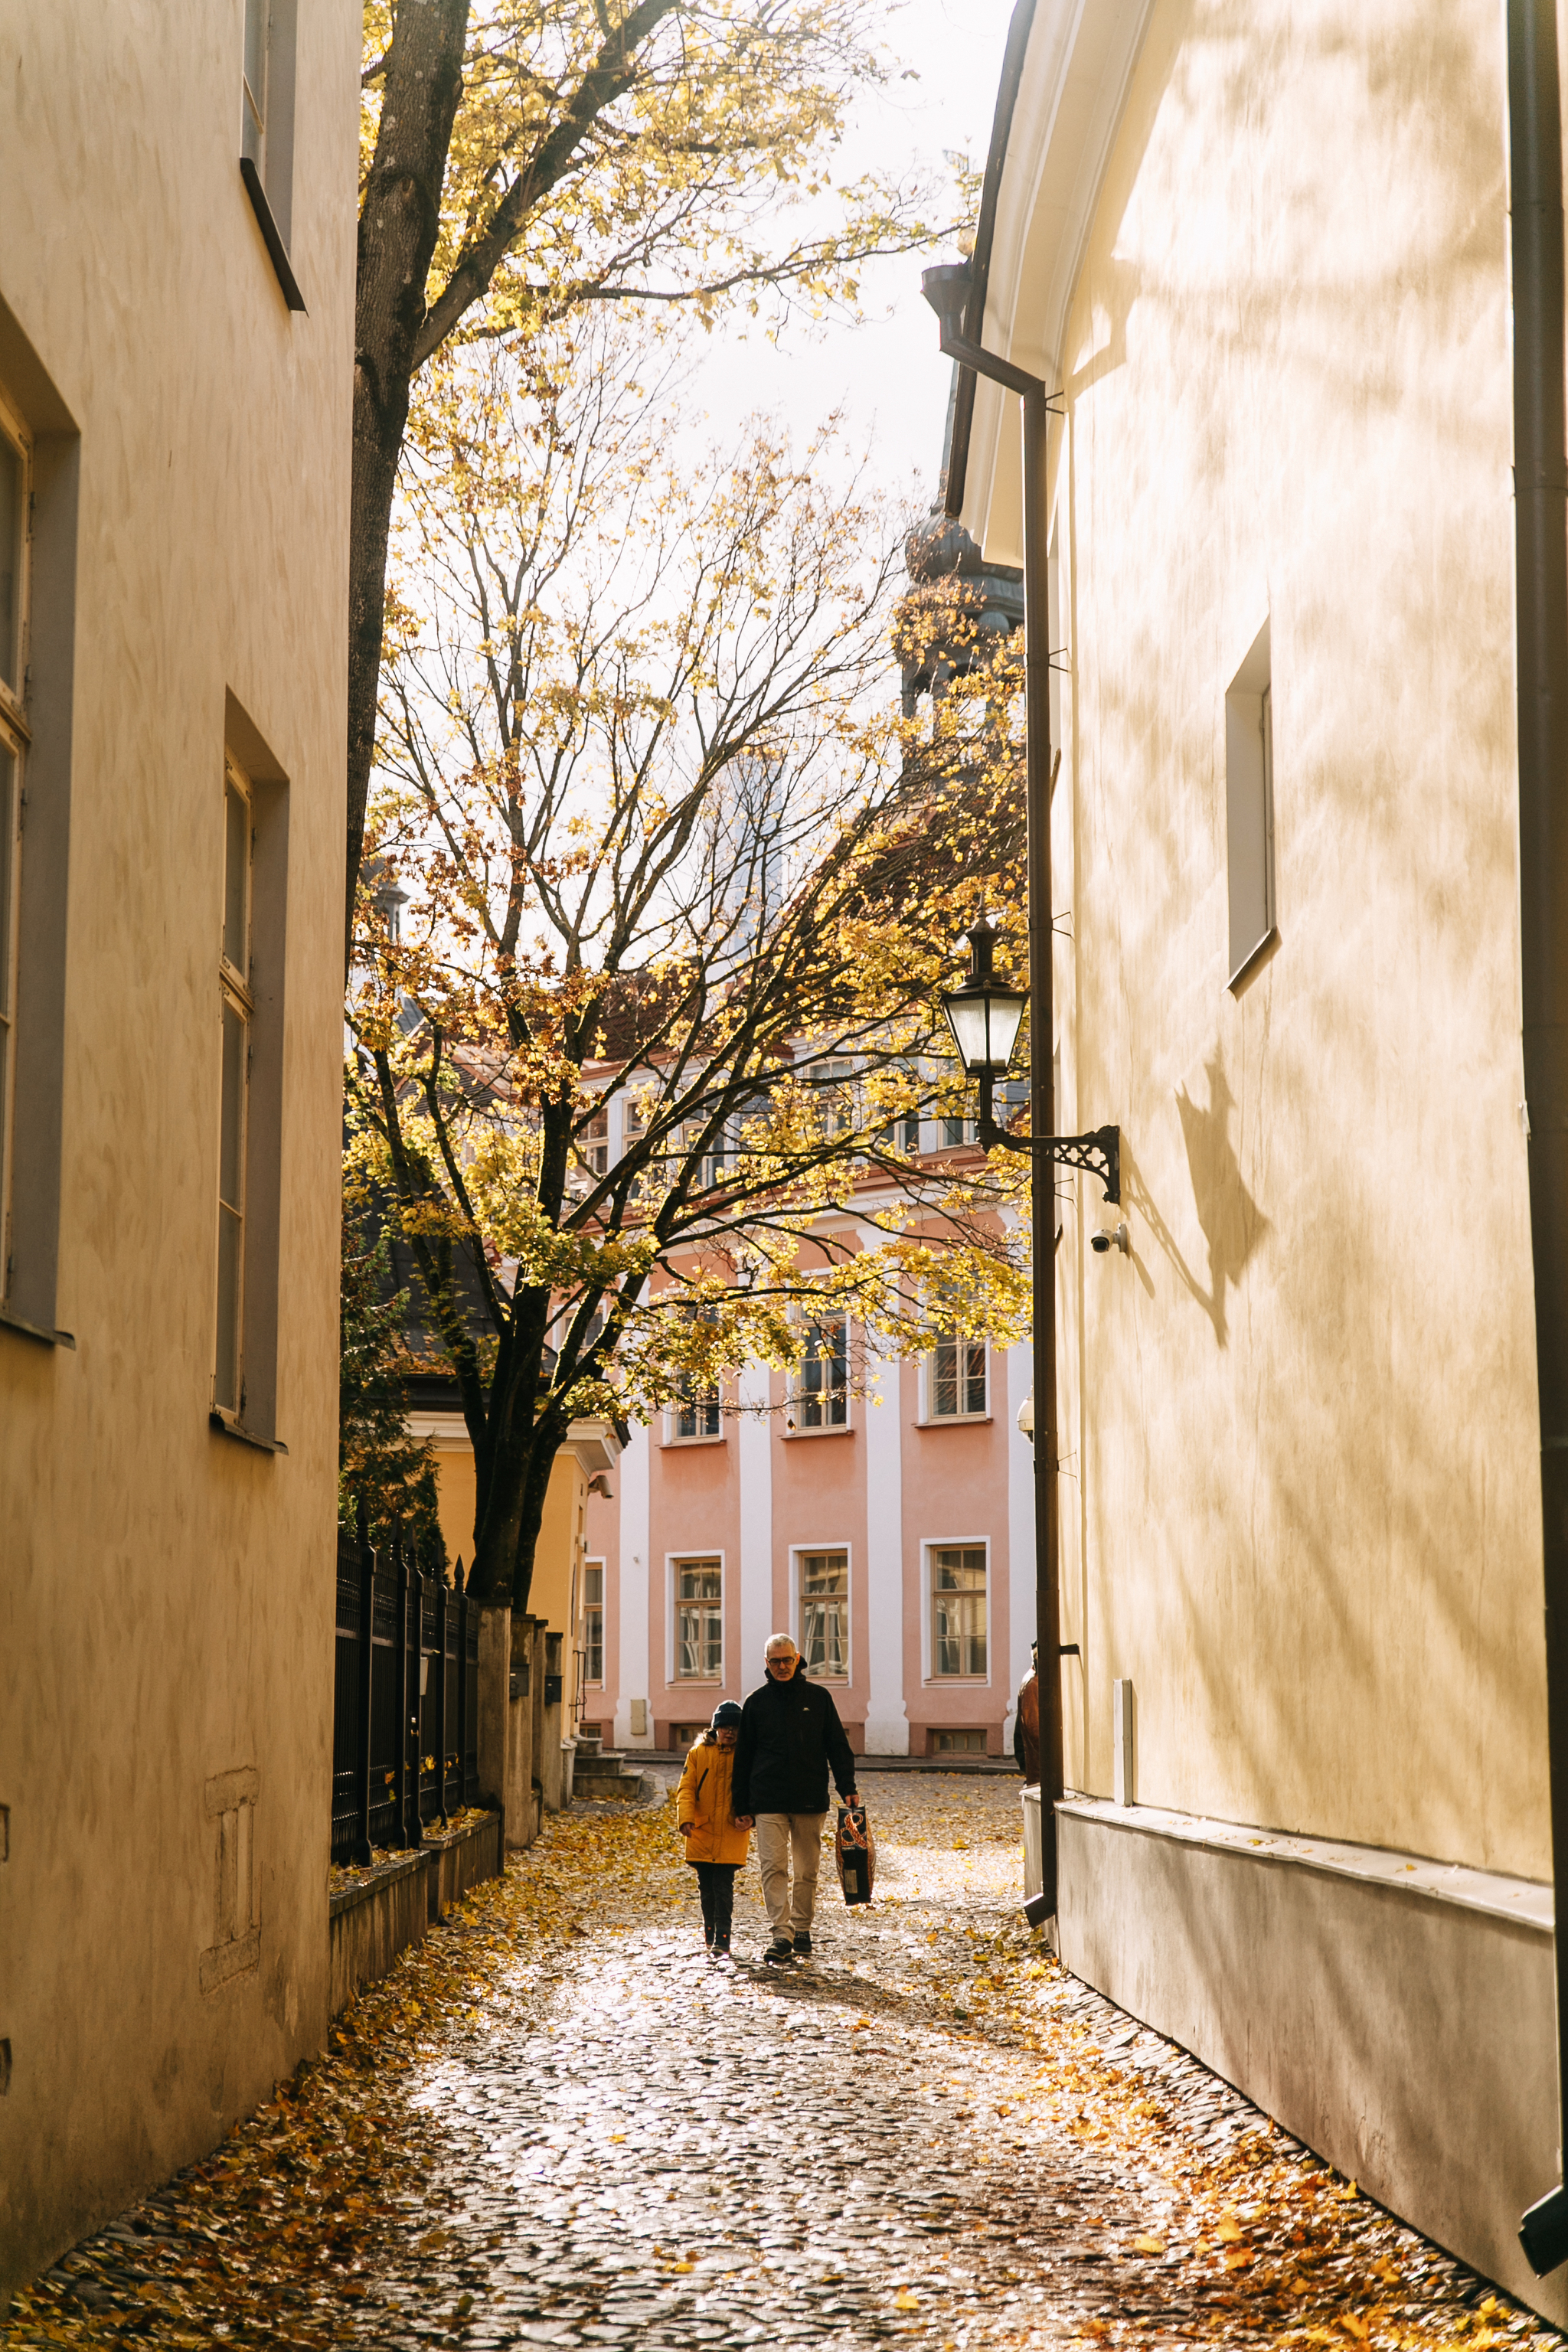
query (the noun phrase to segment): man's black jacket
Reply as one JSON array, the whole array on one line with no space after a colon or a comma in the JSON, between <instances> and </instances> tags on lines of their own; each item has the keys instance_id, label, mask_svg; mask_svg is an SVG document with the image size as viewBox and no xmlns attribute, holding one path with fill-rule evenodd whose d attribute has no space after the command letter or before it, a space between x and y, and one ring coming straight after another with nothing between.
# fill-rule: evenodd
<instances>
[{"instance_id":1,"label":"man's black jacket","mask_svg":"<svg viewBox=\"0 0 1568 2352\"><path fill-rule=\"evenodd\" d=\"M841 1797L855 1790L855 1759L828 1689L807 1679L803 1663L797 1663L794 1677L784 1683L770 1677L744 1701L733 1769L732 1803L736 1815L765 1813L823 1813L827 1810L829 1766Z\"/></svg>"}]
</instances>

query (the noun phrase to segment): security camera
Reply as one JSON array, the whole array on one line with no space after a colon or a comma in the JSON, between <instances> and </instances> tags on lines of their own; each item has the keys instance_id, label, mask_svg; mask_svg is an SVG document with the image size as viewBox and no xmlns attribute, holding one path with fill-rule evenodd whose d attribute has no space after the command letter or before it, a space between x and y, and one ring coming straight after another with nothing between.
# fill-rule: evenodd
<instances>
[{"instance_id":1,"label":"security camera","mask_svg":"<svg viewBox=\"0 0 1568 2352\"><path fill-rule=\"evenodd\" d=\"M1104 1231L1096 1231L1091 1237L1091 1248L1098 1254L1104 1254L1109 1252L1112 1245L1112 1236Z\"/></svg>"},{"instance_id":2,"label":"security camera","mask_svg":"<svg viewBox=\"0 0 1568 2352\"><path fill-rule=\"evenodd\" d=\"M1127 1224L1122 1221L1111 1231L1098 1230L1090 1236L1090 1245L1097 1254L1107 1254L1113 1246L1126 1255L1130 1255L1130 1240Z\"/></svg>"}]
</instances>

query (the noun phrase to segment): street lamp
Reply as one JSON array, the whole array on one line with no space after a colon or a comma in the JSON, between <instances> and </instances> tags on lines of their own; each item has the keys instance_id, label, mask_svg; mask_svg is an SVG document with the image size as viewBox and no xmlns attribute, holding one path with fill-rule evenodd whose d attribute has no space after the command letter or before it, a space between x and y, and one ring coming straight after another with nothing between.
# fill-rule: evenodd
<instances>
[{"instance_id":1,"label":"street lamp","mask_svg":"<svg viewBox=\"0 0 1568 2352\"><path fill-rule=\"evenodd\" d=\"M994 977L993 967L996 933L984 915L966 935L971 947L971 971L963 982L942 993L940 1001L962 1067L979 1081L978 1139L986 1150L1005 1149L1030 1154L1040 1147L1055 1163L1081 1168L1101 1178L1107 1202L1120 1202L1120 1129L1113 1125L1075 1137L1017 1137L998 1125L994 1117L994 1086L1011 1066L1027 995Z\"/></svg>"},{"instance_id":2,"label":"street lamp","mask_svg":"<svg viewBox=\"0 0 1568 2352\"><path fill-rule=\"evenodd\" d=\"M994 979L993 967L996 931L983 915L966 935L971 948L971 973L962 984L942 993L941 1003L961 1065L969 1075L1005 1075L1012 1060L1026 1000L1026 993Z\"/></svg>"},{"instance_id":3,"label":"street lamp","mask_svg":"<svg viewBox=\"0 0 1568 2352\"><path fill-rule=\"evenodd\" d=\"M1093 1136L1066 1139L1054 1136L1049 659L1047 585L1047 438L1050 395L1043 381L984 349L968 331L973 285L967 263L938 265L922 272L921 291L939 318L942 352L1021 396L1023 412L1023 530L1026 685L1028 949L1031 1124L1037 1129L1026 1139L1007 1136L994 1121L992 1097L1004 1024L1010 1017L1015 1042L1023 1005L989 978L992 934L975 941L970 982L943 1001L961 1060L980 1082L979 1138L984 1148L1022 1150L1032 1153L1032 1288L1037 1643L1039 1656L1042 1892L1037 1916L1050 1917L1058 1911L1056 1803L1063 1792L1063 1713L1059 1671L1047 1668L1062 1655L1058 1581L1058 1452L1055 1317L1055 1164L1091 1168L1104 1179L1108 1201L1120 1201L1119 1129L1103 1128ZM973 1060L965 1048L964 1031L977 1034L982 1053ZM964 1007L956 1021L949 1003Z\"/></svg>"}]
</instances>

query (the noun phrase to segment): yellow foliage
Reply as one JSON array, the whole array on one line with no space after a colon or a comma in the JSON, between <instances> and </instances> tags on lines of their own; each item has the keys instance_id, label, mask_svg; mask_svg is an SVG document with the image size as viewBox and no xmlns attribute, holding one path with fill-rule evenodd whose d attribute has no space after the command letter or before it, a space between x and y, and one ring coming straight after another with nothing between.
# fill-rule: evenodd
<instances>
[{"instance_id":1,"label":"yellow foliage","mask_svg":"<svg viewBox=\"0 0 1568 2352\"><path fill-rule=\"evenodd\" d=\"M966 232L978 188L962 162L947 192L920 173L836 183L834 161L857 95L889 78L880 41L884 13L868 0L805 0L784 12L760 0L655 0L608 9L591 0L479 0L468 9L461 88L440 184L440 224L425 295L430 320L417 356L424 361L452 333L531 334L586 301L640 296L663 308L680 301L709 329L727 307L755 314L771 294L807 308L855 303L862 261ZM396 82L394 0L370 0L365 8L361 193L373 188L385 94Z\"/></svg>"},{"instance_id":2,"label":"yellow foliage","mask_svg":"<svg viewBox=\"0 0 1568 2352\"><path fill-rule=\"evenodd\" d=\"M858 491L832 492L827 437L797 454L765 429L729 465L675 467L628 341L606 327L581 379L545 389L493 352L442 360L412 426L408 499L397 528L378 777L370 824L376 889L398 888L396 929L369 924L352 995L354 1181L377 1183L413 1253L470 1421L493 1413L516 1437L481 1477L480 1527L517 1524L500 1490L580 1413L645 1413L753 1362L795 1369L819 1351L824 1315L845 1316L853 1334L839 1378L865 1388L886 1356L924 1349L933 1331L1012 1343L1028 1328L1027 1155L931 1147L971 1106L936 1003L957 933L985 906L1002 928L1004 969L1021 940L1016 697L967 683L979 730L917 742L897 706L887 646L905 581L900 520Z\"/></svg>"}]
</instances>

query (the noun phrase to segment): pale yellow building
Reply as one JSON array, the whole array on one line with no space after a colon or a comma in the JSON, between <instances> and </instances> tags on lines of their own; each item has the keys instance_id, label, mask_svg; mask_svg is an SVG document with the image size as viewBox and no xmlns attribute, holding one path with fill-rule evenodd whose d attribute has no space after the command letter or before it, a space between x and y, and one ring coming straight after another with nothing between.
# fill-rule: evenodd
<instances>
[{"instance_id":1,"label":"pale yellow building","mask_svg":"<svg viewBox=\"0 0 1568 2352\"><path fill-rule=\"evenodd\" d=\"M569 1744L581 1717L586 1658L587 1528L590 1496L610 1496L612 1471L621 1454L621 1438L613 1423L597 1418L574 1421L551 1468L526 1611L562 1640L561 1737ZM472 1559L477 1496L472 1444L456 1399L455 1382L428 1373L414 1382L409 1418L410 1433L428 1443L435 1457L438 1517L449 1563ZM557 1803L566 1780L553 1759L539 1759L542 1785Z\"/></svg>"},{"instance_id":2,"label":"pale yellow building","mask_svg":"<svg viewBox=\"0 0 1568 2352\"><path fill-rule=\"evenodd\" d=\"M0 11L0 2295L140 2191L199 2156L325 2038L335 1521L337 1276L348 539L360 12L349 0L125 10L57 0Z\"/></svg>"},{"instance_id":3,"label":"pale yellow building","mask_svg":"<svg viewBox=\"0 0 1568 2352\"><path fill-rule=\"evenodd\" d=\"M1563 2320L1562 2277L1534 2284L1513 2238L1521 2210L1558 2179L1540 1449L1521 1024L1506 13L1492 0L1368 0L1350 12L1278 0L1026 0L1016 16L976 264L985 344L1061 390L1048 488L1060 767L1053 814L1061 1133L1121 1123L1124 1206L1080 1177L1058 1254L1064 1489L1062 1675L1068 1728L1059 1928L1068 1964L1205 2058L1371 2192ZM1021 561L1019 402L985 383L958 405L949 500L994 562ZM1090 1250L1091 1234L1125 1220L1129 1249Z\"/></svg>"}]
</instances>

